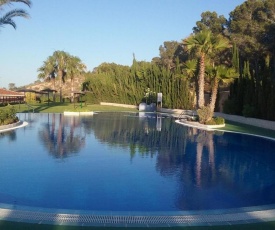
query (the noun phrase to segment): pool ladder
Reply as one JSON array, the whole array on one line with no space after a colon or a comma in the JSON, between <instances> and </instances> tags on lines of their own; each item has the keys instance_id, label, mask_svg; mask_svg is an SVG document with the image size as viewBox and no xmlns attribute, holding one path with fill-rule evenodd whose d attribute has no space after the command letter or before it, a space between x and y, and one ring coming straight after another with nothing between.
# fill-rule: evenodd
<instances>
[{"instance_id":1,"label":"pool ladder","mask_svg":"<svg viewBox=\"0 0 275 230\"><path fill-rule=\"evenodd\" d=\"M183 110L179 116L178 115L178 120L187 120L189 118L194 118L195 114L196 116L196 111L190 110Z\"/></svg>"}]
</instances>

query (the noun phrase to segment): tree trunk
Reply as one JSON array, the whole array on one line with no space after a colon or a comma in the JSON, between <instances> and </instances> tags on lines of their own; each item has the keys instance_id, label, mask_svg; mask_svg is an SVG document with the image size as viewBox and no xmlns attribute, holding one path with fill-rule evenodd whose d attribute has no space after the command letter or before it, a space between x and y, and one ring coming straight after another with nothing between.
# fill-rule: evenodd
<instances>
[{"instance_id":1,"label":"tree trunk","mask_svg":"<svg viewBox=\"0 0 275 230\"><path fill-rule=\"evenodd\" d=\"M62 102L62 70L59 70L58 73L58 75L60 79L59 78L59 83L60 97L60 102Z\"/></svg>"},{"instance_id":2,"label":"tree trunk","mask_svg":"<svg viewBox=\"0 0 275 230\"><path fill-rule=\"evenodd\" d=\"M71 103L75 102L74 101L74 82L72 77L71 79Z\"/></svg>"},{"instance_id":3,"label":"tree trunk","mask_svg":"<svg viewBox=\"0 0 275 230\"><path fill-rule=\"evenodd\" d=\"M198 99L198 107L201 108L203 107L205 103L204 96L204 83L205 67L205 55L203 52L200 58L200 62L199 75L198 88L199 86Z\"/></svg>"},{"instance_id":4,"label":"tree trunk","mask_svg":"<svg viewBox=\"0 0 275 230\"><path fill-rule=\"evenodd\" d=\"M215 105L217 97L218 89L219 82L218 78L214 78L214 80L211 94L210 109L213 115L215 109Z\"/></svg>"},{"instance_id":5,"label":"tree trunk","mask_svg":"<svg viewBox=\"0 0 275 230\"><path fill-rule=\"evenodd\" d=\"M53 87L54 91L53 92L53 102L56 102L55 93L56 87L55 83L55 79L54 77L53 83Z\"/></svg>"}]
</instances>

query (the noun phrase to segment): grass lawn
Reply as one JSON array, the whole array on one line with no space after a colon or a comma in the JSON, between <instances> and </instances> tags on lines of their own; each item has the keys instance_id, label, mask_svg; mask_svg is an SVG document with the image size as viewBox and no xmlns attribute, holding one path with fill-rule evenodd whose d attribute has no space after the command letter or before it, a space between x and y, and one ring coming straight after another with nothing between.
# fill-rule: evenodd
<instances>
[{"instance_id":1,"label":"grass lawn","mask_svg":"<svg viewBox=\"0 0 275 230\"><path fill-rule=\"evenodd\" d=\"M226 120L226 126L223 128L220 129L222 130L230 131L234 132L238 132L243 133L252 134L269 137L274 138L275 138L275 130L271 130L258 127L253 126L240 123L230 121Z\"/></svg>"},{"instance_id":2,"label":"grass lawn","mask_svg":"<svg viewBox=\"0 0 275 230\"><path fill-rule=\"evenodd\" d=\"M136 112L139 110L134 109L111 106L94 105L90 105L84 106L79 103L75 104L65 103L51 103L49 104L36 104L32 105L31 104L32 108L28 107L25 105L17 105L15 106L18 112L31 112L33 111L39 113L62 113L65 111L124 111L131 111ZM74 230L81 229L86 230L90 229L97 230L105 230L110 229L121 230L126 228L114 227L81 227L52 225L34 224L20 223L16 222L0 221L0 229L4 229L7 230L11 229L42 230ZM273 222L268 222L262 223L225 226L211 226L203 227L205 226L193 227L183 227L161 228L131 228L135 230L148 229L154 230L158 229L193 230L259 230L264 230L275 229L275 221ZM275 138L275 131L259 128L254 126L246 125L239 123L228 121L226 121L226 126L220 130L224 130L252 134L265 136Z\"/></svg>"}]
</instances>

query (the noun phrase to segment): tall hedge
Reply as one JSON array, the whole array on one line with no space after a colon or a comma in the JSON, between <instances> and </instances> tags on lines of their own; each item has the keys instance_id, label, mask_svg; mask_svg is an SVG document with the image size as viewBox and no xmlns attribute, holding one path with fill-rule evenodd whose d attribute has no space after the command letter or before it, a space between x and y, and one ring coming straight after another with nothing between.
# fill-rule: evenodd
<instances>
[{"instance_id":1,"label":"tall hedge","mask_svg":"<svg viewBox=\"0 0 275 230\"><path fill-rule=\"evenodd\" d=\"M160 92L163 94L163 107L172 108L192 109L193 105L193 90L188 86L190 85L189 80L178 71L172 71L166 68L147 62L138 62L134 59L131 67L119 65L112 63L104 63L97 67L95 71L86 75L86 80L83 84L83 89L86 90L86 100L91 103L98 103L102 101L137 105L142 102L146 102L146 92L150 91L150 95L156 100L156 94ZM157 102L151 100L149 102Z\"/></svg>"}]
</instances>

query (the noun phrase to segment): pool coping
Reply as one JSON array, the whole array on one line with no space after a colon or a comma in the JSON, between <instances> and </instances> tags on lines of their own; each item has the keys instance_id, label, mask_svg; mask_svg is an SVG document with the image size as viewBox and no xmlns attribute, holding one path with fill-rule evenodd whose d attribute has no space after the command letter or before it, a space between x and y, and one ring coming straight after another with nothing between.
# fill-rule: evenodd
<instances>
[{"instance_id":1,"label":"pool coping","mask_svg":"<svg viewBox=\"0 0 275 230\"><path fill-rule=\"evenodd\" d=\"M37 208L25 206L20 206L4 204L0 204L0 220L18 222L38 224L63 225L70 226L83 226L114 227L160 227L193 226L209 226L224 225L247 224L272 221L275 221L275 205L269 205L248 207L233 209L208 210L194 211L174 211L162 212L141 212L97 211L71 210L61 210L55 209Z\"/></svg>"},{"instance_id":2,"label":"pool coping","mask_svg":"<svg viewBox=\"0 0 275 230\"><path fill-rule=\"evenodd\" d=\"M165 227L188 226L209 226L224 225L247 224L275 221L275 205L268 205L247 207L232 209L203 210L195 211L178 211L156 212L140 212L98 211L72 210L56 209L38 208L26 206L22 206L7 204L0 204L0 220L27 223L56 225L79 226L115 227ZM2 132L7 131L26 126L29 123L21 121L17 123L0 130ZM200 127L176 121L177 123L201 129ZM215 130L228 132L229 131L218 129L206 129L209 131L215 131ZM267 138L263 136L255 135L260 137ZM254 134L246 134L250 136ZM268 138L273 140L275 138Z\"/></svg>"},{"instance_id":3,"label":"pool coping","mask_svg":"<svg viewBox=\"0 0 275 230\"><path fill-rule=\"evenodd\" d=\"M73 116L88 115L94 115L94 112L93 111L81 112L68 111L64 111L63 115L64 114L66 116Z\"/></svg>"},{"instance_id":4,"label":"pool coping","mask_svg":"<svg viewBox=\"0 0 275 230\"><path fill-rule=\"evenodd\" d=\"M212 131L224 132L231 133L241 134L245 135L258 137L266 139L273 140L275 141L275 138L271 137L265 136L254 134L242 132L233 131L229 130L221 129L225 126L218 126L220 127L213 126L215 127L200 125L202 124L198 125L196 123L190 122L181 121L177 119L176 118L175 122L181 125L194 128L201 129L199 130Z\"/></svg>"},{"instance_id":5,"label":"pool coping","mask_svg":"<svg viewBox=\"0 0 275 230\"><path fill-rule=\"evenodd\" d=\"M3 132L5 132L19 128L20 128L24 127L28 125L28 122L24 121L19 121L17 122L12 124L0 126L0 133Z\"/></svg>"}]
</instances>

